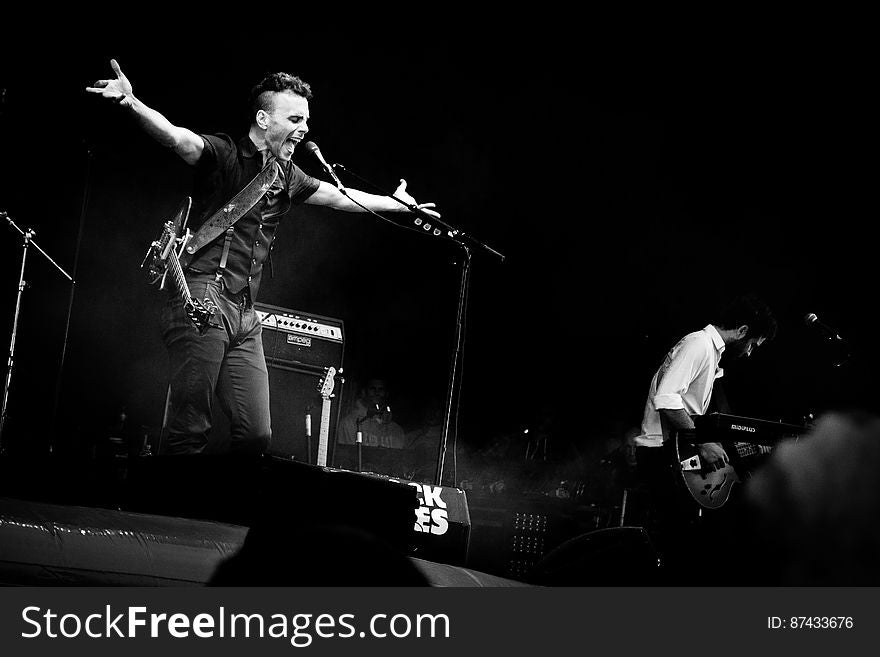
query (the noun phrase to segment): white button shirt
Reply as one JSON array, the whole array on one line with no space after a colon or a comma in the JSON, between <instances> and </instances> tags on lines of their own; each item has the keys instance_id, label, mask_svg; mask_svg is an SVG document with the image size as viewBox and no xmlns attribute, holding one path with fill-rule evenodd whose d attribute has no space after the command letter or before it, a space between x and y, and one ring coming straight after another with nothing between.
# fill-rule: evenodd
<instances>
[{"instance_id":1,"label":"white button shirt","mask_svg":"<svg viewBox=\"0 0 880 657\"><path fill-rule=\"evenodd\" d=\"M663 363L652 379L641 426L642 434L634 439L637 446L660 447L663 441L659 410L664 409L674 410L683 409L690 415L703 415L708 408L715 380L723 375L723 369L718 366L725 347L724 341L715 327L710 324L700 331L691 333L682 338L667 354Z\"/></svg>"}]
</instances>

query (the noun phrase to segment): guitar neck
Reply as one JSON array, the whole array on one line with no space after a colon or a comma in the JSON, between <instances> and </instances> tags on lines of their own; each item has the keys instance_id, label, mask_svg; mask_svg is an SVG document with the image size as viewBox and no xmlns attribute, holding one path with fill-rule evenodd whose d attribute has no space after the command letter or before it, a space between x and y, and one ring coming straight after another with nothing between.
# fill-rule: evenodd
<instances>
[{"instance_id":1,"label":"guitar neck","mask_svg":"<svg viewBox=\"0 0 880 657\"><path fill-rule=\"evenodd\" d=\"M316 462L318 466L327 466L327 457L329 430L330 409L331 403L329 397L325 397L322 402L321 423L319 435L318 450Z\"/></svg>"},{"instance_id":2,"label":"guitar neck","mask_svg":"<svg viewBox=\"0 0 880 657\"><path fill-rule=\"evenodd\" d=\"M172 250L168 257L168 268L176 288L183 296L185 303L191 302L191 295L182 270L177 254Z\"/></svg>"},{"instance_id":3,"label":"guitar neck","mask_svg":"<svg viewBox=\"0 0 880 657\"><path fill-rule=\"evenodd\" d=\"M750 443L740 442L736 442L734 445L738 456L742 457L746 457L754 455L759 453L760 449L758 445Z\"/></svg>"}]
</instances>

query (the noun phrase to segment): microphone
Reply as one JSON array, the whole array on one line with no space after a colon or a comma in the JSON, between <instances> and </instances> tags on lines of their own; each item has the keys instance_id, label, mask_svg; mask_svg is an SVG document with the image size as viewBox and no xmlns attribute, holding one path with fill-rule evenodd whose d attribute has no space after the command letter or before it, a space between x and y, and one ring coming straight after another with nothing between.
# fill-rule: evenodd
<instances>
[{"instance_id":1,"label":"microphone","mask_svg":"<svg viewBox=\"0 0 880 657\"><path fill-rule=\"evenodd\" d=\"M309 141L304 144L304 148L315 156L332 178L338 188L344 195L346 192L345 188L332 166L325 160L318 146L313 141Z\"/></svg>"},{"instance_id":2,"label":"microphone","mask_svg":"<svg viewBox=\"0 0 880 657\"><path fill-rule=\"evenodd\" d=\"M815 313L808 313L804 318L805 325L814 325L818 327L827 334L829 339L833 340L842 341L842 339L836 331L820 321Z\"/></svg>"},{"instance_id":3,"label":"microphone","mask_svg":"<svg viewBox=\"0 0 880 657\"><path fill-rule=\"evenodd\" d=\"M383 413L383 409L377 404L373 404L372 407L367 410L366 418L370 418Z\"/></svg>"}]
</instances>

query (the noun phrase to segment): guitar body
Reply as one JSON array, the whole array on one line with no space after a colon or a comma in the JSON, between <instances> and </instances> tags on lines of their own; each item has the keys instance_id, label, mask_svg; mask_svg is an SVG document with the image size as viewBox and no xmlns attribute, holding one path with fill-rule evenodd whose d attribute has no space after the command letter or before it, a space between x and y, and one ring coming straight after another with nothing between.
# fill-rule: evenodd
<instances>
[{"instance_id":1,"label":"guitar body","mask_svg":"<svg viewBox=\"0 0 880 657\"><path fill-rule=\"evenodd\" d=\"M140 268L147 268L150 284L157 285L160 290L168 289L179 294L183 297L185 311L198 331L203 334L207 331L216 308L212 302L206 298L202 301L192 298L184 277L179 258L183 252L191 235L186 227L191 206L191 198L186 196L173 219L165 222L160 237L152 242Z\"/></svg>"},{"instance_id":2,"label":"guitar body","mask_svg":"<svg viewBox=\"0 0 880 657\"><path fill-rule=\"evenodd\" d=\"M689 495L702 507L708 509L718 509L727 502L735 485L741 483L750 476L747 459L760 452L760 447L746 443L735 443L723 444L730 462L721 468L711 470L703 467L696 447L676 436L673 440L675 444L674 468L678 478Z\"/></svg>"},{"instance_id":3,"label":"guitar body","mask_svg":"<svg viewBox=\"0 0 880 657\"><path fill-rule=\"evenodd\" d=\"M724 505L729 498L733 486L741 482L740 477L733 465L728 464L721 468L714 470L703 469L697 450L693 445L680 441L676 437L676 464L679 476L686 490L694 500L704 508L711 509L717 509Z\"/></svg>"}]
</instances>

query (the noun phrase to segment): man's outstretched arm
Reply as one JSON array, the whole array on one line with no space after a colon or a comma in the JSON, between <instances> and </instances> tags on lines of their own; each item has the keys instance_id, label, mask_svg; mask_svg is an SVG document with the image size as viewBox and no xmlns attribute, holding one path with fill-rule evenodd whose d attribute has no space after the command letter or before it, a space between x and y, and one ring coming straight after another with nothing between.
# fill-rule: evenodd
<instances>
[{"instance_id":1,"label":"man's outstretched arm","mask_svg":"<svg viewBox=\"0 0 880 657\"><path fill-rule=\"evenodd\" d=\"M116 79L97 80L93 86L85 88L87 92L98 94L115 102L129 111L135 118L142 129L151 137L164 146L170 148L188 164L193 165L200 159L204 146L203 140L195 133L187 129L173 124L162 114L146 105L134 96L132 86L115 59L111 59L110 63Z\"/></svg>"},{"instance_id":2,"label":"man's outstretched arm","mask_svg":"<svg viewBox=\"0 0 880 657\"><path fill-rule=\"evenodd\" d=\"M377 212L388 211L392 212L407 211L406 207L402 205L389 196L371 194L352 188L346 188L348 196L343 194L331 184L321 181L319 188L304 202L307 204L328 206L334 209L352 212L365 212L364 206L369 209ZM408 204L417 207L435 218L440 218L441 214L432 208L436 207L436 203L417 203L413 197L406 191L406 181L401 179L400 183L393 195Z\"/></svg>"}]
</instances>

